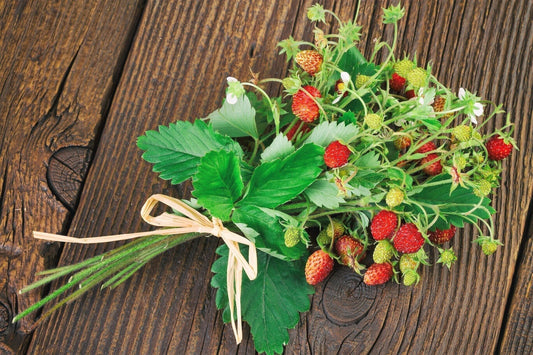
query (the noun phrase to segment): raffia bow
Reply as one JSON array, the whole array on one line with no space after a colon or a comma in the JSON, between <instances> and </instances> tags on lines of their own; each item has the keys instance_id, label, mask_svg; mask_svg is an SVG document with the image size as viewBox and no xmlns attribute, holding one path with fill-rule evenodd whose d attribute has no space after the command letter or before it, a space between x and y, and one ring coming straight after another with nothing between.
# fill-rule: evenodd
<instances>
[{"instance_id":1,"label":"raffia bow","mask_svg":"<svg viewBox=\"0 0 533 355\"><path fill-rule=\"evenodd\" d=\"M206 234L220 237L229 248L229 253L227 271L227 286L232 328L238 344L242 339L241 293L242 275L243 268L250 280L257 278L257 257L255 244L242 236L232 232L224 227L220 219L216 218L210 219L178 199L160 194L156 194L147 199L141 210L141 215L144 221L151 225L165 228L152 231L87 238L78 238L40 232L33 232L34 238L52 241L86 244L104 243L131 239L153 235L176 235L194 233ZM157 216L152 216L151 212L159 202L164 204L179 212L184 216L164 212ZM247 245L249 248L247 261L240 251L239 244ZM237 325L235 321L235 306L237 314Z\"/></svg>"}]
</instances>

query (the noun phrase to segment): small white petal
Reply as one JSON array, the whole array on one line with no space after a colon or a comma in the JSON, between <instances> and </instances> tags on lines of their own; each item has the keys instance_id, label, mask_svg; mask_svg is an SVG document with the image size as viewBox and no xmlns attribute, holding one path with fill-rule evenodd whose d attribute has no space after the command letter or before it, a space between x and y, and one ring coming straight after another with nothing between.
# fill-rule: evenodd
<instances>
[{"instance_id":1,"label":"small white petal","mask_svg":"<svg viewBox=\"0 0 533 355\"><path fill-rule=\"evenodd\" d=\"M483 110L484 112L483 105L479 103L475 103L474 106L474 111L473 111L476 116L480 116L483 115Z\"/></svg>"},{"instance_id":2,"label":"small white petal","mask_svg":"<svg viewBox=\"0 0 533 355\"><path fill-rule=\"evenodd\" d=\"M350 77L351 78L349 73L345 72L341 72L341 79L344 84L348 83L350 81Z\"/></svg>"},{"instance_id":3,"label":"small white petal","mask_svg":"<svg viewBox=\"0 0 533 355\"><path fill-rule=\"evenodd\" d=\"M470 121L474 124L478 124L476 117L473 115L469 115L469 117Z\"/></svg>"},{"instance_id":4,"label":"small white petal","mask_svg":"<svg viewBox=\"0 0 533 355\"><path fill-rule=\"evenodd\" d=\"M332 104L336 104L337 103L342 99L343 95L340 95L336 97L332 102Z\"/></svg>"},{"instance_id":5,"label":"small white petal","mask_svg":"<svg viewBox=\"0 0 533 355\"><path fill-rule=\"evenodd\" d=\"M418 101L420 105L424 105L425 103L425 101L423 97L419 97Z\"/></svg>"},{"instance_id":6,"label":"small white petal","mask_svg":"<svg viewBox=\"0 0 533 355\"><path fill-rule=\"evenodd\" d=\"M460 88L458 92L458 98L462 100L465 96L466 93L464 88Z\"/></svg>"},{"instance_id":7,"label":"small white petal","mask_svg":"<svg viewBox=\"0 0 533 355\"><path fill-rule=\"evenodd\" d=\"M229 76L228 78L227 76L227 81L228 83L233 82L238 82L238 80L234 77Z\"/></svg>"},{"instance_id":8,"label":"small white petal","mask_svg":"<svg viewBox=\"0 0 533 355\"><path fill-rule=\"evenodd\" d=\"M232 105L236 103L237 103L238 99L236 95L232 93L228 93L226 96L226 101L227 103Z\"/></svg>"}]
</instances>

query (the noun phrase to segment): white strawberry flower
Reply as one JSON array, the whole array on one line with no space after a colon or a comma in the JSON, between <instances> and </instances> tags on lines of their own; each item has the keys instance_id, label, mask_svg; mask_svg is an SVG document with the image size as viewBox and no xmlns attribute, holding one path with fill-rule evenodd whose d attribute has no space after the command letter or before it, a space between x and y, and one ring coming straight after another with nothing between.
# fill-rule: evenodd
<instances>
[{"instance_id":1,"label":"white strawberry flower","mask_svg":"<svg viewBox=\"0 0 533 355\"><path fill-rule=\"evenodd\" d=\"M340 76L341 78L342 83L344 84L344 88L346 88L351 78L350 74L346 72L341 72ZM336 104L337 103L344 97L344 93L345 89L343 89L341 93L339 93L337 97L333 100L332 104Z\"/></svg>"},{"instance_id":2,"label":"white strawberry flower","mask_svg":"<svg viewBox=\"0 0 533 355\"><path fill-rule=\"evenodd\" d=\"M229 104L233 105L237 103L239 97L243 96L245 92L243 85L236 78L229 76L227 79L228 87L226 93L226 102Z\"/></svg>"},{"instance_id":3,"label":"white strawberry flower","mask_svg":"<svg viewBox=\"0 0 533 355\"><path fill-rule=\"evenodd\" d=\"M484 109L483 105L479 102L480 98L477 97L463 88L460 88L458 92L458 97L464 106L463 112L469 117L470 121L474 124L478 124L476 117L483 115Z\"/></svg>"}]
</instances>

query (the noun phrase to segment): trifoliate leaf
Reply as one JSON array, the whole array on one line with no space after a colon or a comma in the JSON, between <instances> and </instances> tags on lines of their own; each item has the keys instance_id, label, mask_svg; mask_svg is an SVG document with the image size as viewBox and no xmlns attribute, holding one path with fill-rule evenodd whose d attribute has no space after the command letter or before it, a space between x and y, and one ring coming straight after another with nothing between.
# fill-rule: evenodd
<instances>
[{"instance_id":1,"label":"trifoliate leaf","mask_svg":"<svg viewBox=\"0 0 533 355\"><path fill-rule=\"evenodd\" d=\"M416 213L426 213L431 221L437 214L439 218L438 226L448 225L449 229L449 224L440 220L446 221L460 228L464 226L464 222L469 223L476 223L481 219L488 219L495 211L490 205L490 199L476 196L471 188L459 186L450 193L452 183L447 175L441 174L432 179L428 180L421 190L414 193L409 196L410 200L415 202L411 206L406 208L406 211L413 211Z\"/></svg>"},{"instance_id":2,"label":"trifoliate leaf","mask_svg":"<svg viewBox=\"0 0 533 355\"><path fill-rule=\"evenodd\" d=\"M348 124L335 122L330 122L324 121L317 126L313 129L311 135L306 139L305 143L313 143L322 147L326 147L332 142L338 140L346 144L352 141L357 135L359 131L358 127L352 124Z\"/></svg>"},{"instance_id":3,"label":"trifoliate leaf","mask_svg":"<svg viewBox=\"0 0 533 355\"><path fill-rule=\"evenodd\" d=\"M251 205L261 207L274 208L296 197L306 189L318 176L322 170L324 149L314 144L306 144L285 158L263 163L255 169L248 185L248 189L244 197L237 205L242 206Z\"/></svg>"},{"instance_id":4,"label":"trifoliate leaf","mask_svg":"<svg viewBox=\"0 0 533 355\"><path fill-rule=\"evenodd\" d=\"M245 275L243 276L241 301L242 309L242 318L249 324L255 347L258 353L274 354L283 352L283 346L289 342L288 329L294 328L299 321L300 317L299 313L308 311L310 307L309 295L314 293L314 288L305 282L304 269L305 261L289 262L274 258L262 252L258 252L258 277L251 282ZM217 252L221 257L214 262L212 268L214 275L210 284L217 289L216 300L217 308L224 309L223 317L225 322L230 322L230 315L226 289L228 250L227 246L223 245L218 248ZM247 251L243 249L243 254L247 256Z\"/></svg>"},{"instance_id":5,"label":"trifoliate leaf","mask_svg":"<svg viewBox=\"0 0 533 355\"><path fill-rule=\"evenodd\" d=\"M192 194L198 199L198 203L204 207L210 212L212 216L219 218L223 221L229 220L230 215L234 206L234 202L240 197L243 189L243 184L240 172L239 163L239 159L231 152L222 151L211 151L202 158L193 182L194 190Z\"/></svg>"},{"instance_id":6,"label":"trifoliate leaf","mask_svg":"<svg viewBox=\"0 0 533 355\"><path fill-rule=\"evenodd\" d=\"M243 137L248 136L258 139L258 132L255 120L255 111L246 95L243 95L238 98L236 103L232 104L225 102L221 108L213 112L207 117L214 129L220 133L233 137Z\"/></svg>"},{"instance_id":7,"label":"trifoliate leaf","mask_svg":"<svg viewBox=\"0 0 533 355\"><path fill-rule=\"evenodd\" d=\"M147 131L144 135L139 137L137 141L138 147L145 151L142 156L146 161L154 164L153 171L160 173L160 177L165 180L171 180L171 184L178 184L192 177L196 172L201 158L208 152L221 149L234 152L239 158L242 154L242 150L239 145L230 138L214 132L212 128L199 119L192 124L186 121L181 121L173 123L168 126L160 126L158 131Z\"/></svg>"},{"instance_id":8,"label":"trifoliate leaf","mask_svg":"<svg viewBox=\"0 0 533 355\"><path fill-rule=\"evenodd\" d=\"M338 208L340 203L344 203L345 201L339 194L339 190L335 184L330 182L326 180L317 180L303 192L309 199L314 204L319 207L323 207L329 209L334 209Z\"/></svg>"},{"instance_id":9,"label":"trifoliate leaf","mask_svg":"<svg viewBox=\"0 0 533 355\"><path fill-rule=\"evenodd\" d=\"M274 160L278 158L283 158L290 154L294 152L295 148L285 135L279 134L266 149L265 149L261 155L261 161L266 162Z\"/></svg>"},{"instance_id":10,"label":"trifoliate leaf","mask_svg":"<svg viewBox=\"0 0 533 355\"><path fill-rule=\"evenodd\" d=\"M301 258L306 252L306 247L302 244L289 248L285 245L284 238L284 229L279 222L279 218L271 214L264 211L260 208L255 206L245 206L236 209L233 214L232 220L246 236L249 239L253 241L258 249L278 258L286 260L293 260Z\"/></svg>"}]
</instances>

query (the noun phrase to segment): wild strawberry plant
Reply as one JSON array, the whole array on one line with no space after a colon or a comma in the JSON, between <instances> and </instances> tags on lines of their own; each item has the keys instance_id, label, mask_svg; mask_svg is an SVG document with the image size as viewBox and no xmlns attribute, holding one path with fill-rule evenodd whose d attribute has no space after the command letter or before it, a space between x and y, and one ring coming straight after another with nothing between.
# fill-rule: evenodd
<instances>
[{"instance_id":1,"label":"wild strawberry plant","mask_svg":"<svg viewBox=\"0 0 533 355\"><path fill-rule=\"evenodd\" d=\"M245 82L229 77L226 97L220 109L195 122L179 121L139 137L138 145L161 178L175 184L191 179L194 190L189 204L207 216L219 218L228 228L241 234L253 242L258 250L258 277L254 280L243 278L241 304L243 318L250 326L257 351L270 354L282 352L289 339L287 330L297 324L300 312L308 311L314 285L326 279L335 261L365 275L363 281L369 285L378 285L393 280L410 286L419 282L421 265L429 265L426 249L433 247L439 251L439 262L449 267L457 258L449 244L458 229L473 224L480 236L475 240L486 254L494 253L500 243L496 238L491 217L494 213L489 196L499 184L502 160L511 154L514 144L509 116L505 126L493 132L485 132L484 126L497 115L503 114L502 108L464 89L453 92L437 80L429 65L421 68L414 57L395 58L399 21L405 13L399 5L383 9L383 22L394 27L393 43L378 42L369 58L365 58L357 48L361 28L353 21L343 22L334 14L317 4L308 9L308 18L316 23L325 22L327 15L338 21L338 33L326 34L316 27L314 43L286 39L279 43L282 52L292 64L288 77ZM107 279L103 286L117 286L146 262L167 248L182 243L171 236L144 238L84 263L47 272L52 275L39 282L37 286L70 272L75 273L68 285L89 281L90 286ZM218 289L216 300L226 322L231 320L227 295L228 248L225 244L216 251L220 256L213 266L212 286ZM262 87L269 82L279 82L283 92L278 98L268 95ZM375 59L380 51L386 52L384 61L378 63ZM42 302L19 315L17 319L41 306ZM63 291L53 294L45 302L59 295Z\"/></svg>"}]
</instances>

